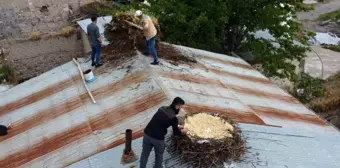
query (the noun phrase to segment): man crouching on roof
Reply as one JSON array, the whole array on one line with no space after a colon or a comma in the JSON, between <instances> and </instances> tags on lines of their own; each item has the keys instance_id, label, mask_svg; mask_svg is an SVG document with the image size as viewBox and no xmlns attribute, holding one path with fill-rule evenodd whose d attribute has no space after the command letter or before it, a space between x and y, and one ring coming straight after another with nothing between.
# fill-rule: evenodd
<instances>
[{"instance_id":1,"label":"man crouching on roof","mask_svg":"<svg viewBox=\"0 0 340 168\"><path fill-rule=\"evenodd\" d=\"M144 35L146 39L146 52L143 54L147 56L151 53L149 52L151 52L154 58L154 61L150 64L154 65L158 65L159 64L158 57L155 47L155 41L157 33L157 30L151 18L148 16L142 13L142 11L138 10L135 12L135 16L139 18L142 26Z\"/></svg>"},{"instance_id":2,"label":"man crouching on roof","mask_svg":"<svg viewBox=\"0 0 340 168\"><path fill-rule=\"evenodd\" d=\"M165 148L165 144L164 140L167 133L167 128L172 126L173 131L174 135L179 135L187 133L183 128L184 127L177 125L179 124L178 120L176 116L180 111L180 110L185 103L183 99L177 97L173 100L172 105L159 108L150 121L144 130L143 147L141 156L140 161L140 168L146 168L147 160L153 147L155 151L155 164L154 168L162 168L163 155Z\"/></svg>"}]
</instances>

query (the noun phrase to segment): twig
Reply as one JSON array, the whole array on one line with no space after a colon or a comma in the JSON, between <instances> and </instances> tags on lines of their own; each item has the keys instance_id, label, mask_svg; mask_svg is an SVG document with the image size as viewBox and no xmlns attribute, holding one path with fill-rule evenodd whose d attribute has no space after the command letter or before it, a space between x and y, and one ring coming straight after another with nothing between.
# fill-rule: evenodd
<instances>
[{"instance_id":1,"label":"twig","mask_svg":"<svg viewBox=\"0 0 340 168\"><path fill-rule=\"evenodd\" d=\"M93 103L96 104L96 102L93 96L86 83L84 77L83 72L79 64L76 60L76 59L73 58L73 62L76 64L80 74L85 87Z\"/></svg>"},{"instance_id":2,"label":"twig","mask_svg":"<svg viewBox=\"0 0 340 168\"><path fill-rule=\"evenodd\" d=\"M129 25L137 28L138 29L143 30L143 28L142 27L135 24L126 20L124 20L125 22L129 24Z\"/></svg>"}]
</instances>

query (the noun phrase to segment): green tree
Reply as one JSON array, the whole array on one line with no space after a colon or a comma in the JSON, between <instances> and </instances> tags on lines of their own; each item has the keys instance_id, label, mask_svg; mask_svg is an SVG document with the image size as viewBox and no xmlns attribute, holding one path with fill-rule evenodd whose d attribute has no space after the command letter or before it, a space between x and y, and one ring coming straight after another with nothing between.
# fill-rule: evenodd
<instances>
[{"instance_id":1,"label":"green tree","mask_svg":"<svg viewBox=\"0 0 340 168\"><path fill-rule=\"evenodd\" d=\"M305 32L301 29L301 25L296 18L296 11L309 10L310 7L302 4L302 0L193 0L149 0L152 6L149 10L158 17L161 29L164 36L164 40L172 43L189 46L197 48L208 49L212 46L221 46L225 49L226 53L243 51L250 52L263 64L264 71L267 76L273 76L286 77L293 80L297 78L294 72L295 66L290 62L293 60L300 60L305 57L305 53L308 47L306 47L307 41L312 34ZM254 32L260 31L260 30L269 32L274 37L271 39L267 39L256 37ZM295 42L299 40L300 46Z\"/></svg>"}]
</instances>

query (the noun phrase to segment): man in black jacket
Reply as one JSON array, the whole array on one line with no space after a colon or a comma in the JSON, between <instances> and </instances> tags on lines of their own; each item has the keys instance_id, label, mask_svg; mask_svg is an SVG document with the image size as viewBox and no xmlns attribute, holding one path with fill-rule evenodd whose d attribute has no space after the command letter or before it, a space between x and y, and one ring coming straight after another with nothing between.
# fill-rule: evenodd
<instances>
[{"instance_id":1,"label":"man in black jacket","mask_svg":"<svg viewBox=\"0 0 340 168\"><path fill-rule=\"evenodd\" d=\"M184 127L177 125L179 124L178 120L176 116L179 112L181 108L185 103L183 99L177 97L173 100L172 105L159 108L148 124L144 130L143 148L140 160L140 168L146 168L147 160L153 147L155 151L155 164L154 168L162 168L163 155L165 148L165 144L164 139L167 132L167 128L171 126L175 135L179 135L186 132L182 128Z\"/></svg>"}]
</instances>

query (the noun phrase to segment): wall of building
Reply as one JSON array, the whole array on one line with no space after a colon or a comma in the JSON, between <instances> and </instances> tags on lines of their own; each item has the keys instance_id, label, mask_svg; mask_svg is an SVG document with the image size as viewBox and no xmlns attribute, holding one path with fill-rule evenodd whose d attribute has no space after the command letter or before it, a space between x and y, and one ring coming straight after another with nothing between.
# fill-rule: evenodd
<instances>
[{"instance_id":1,"label":"wall of building","mask_svg":"<svg viewBox=\"0 0 340 168\"><path fill-rule=\"evenodd\" d=\"M71 58L78 56L82 56L83 48L83 40L77 40L75 35L68 38L62 37L54 38L45 38L35 41L30 39L34 33L38 32L41 37L47 36L54 33L60 32L62 28L70 25L70 21L69 16L77 12L81 5L95 1L93 0L0 0L0 48L2 48L6 51L5 58L12 63L18 75L19 80L28 79L38 75L55 67L71 60Z\"/></svg>"}]
</instances>

